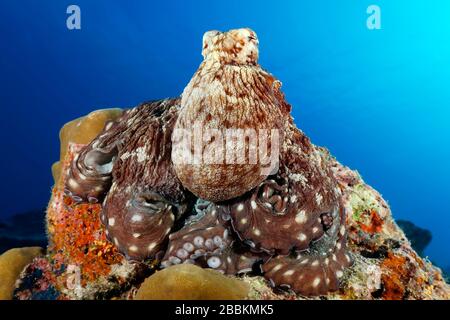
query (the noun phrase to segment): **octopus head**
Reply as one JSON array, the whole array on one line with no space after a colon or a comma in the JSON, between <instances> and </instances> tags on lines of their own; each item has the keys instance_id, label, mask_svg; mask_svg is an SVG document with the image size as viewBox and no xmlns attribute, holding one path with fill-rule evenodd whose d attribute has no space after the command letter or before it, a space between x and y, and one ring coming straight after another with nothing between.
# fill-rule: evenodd
<instances>
[{"instance_id":1,"label":"octopus head","mask_svg":"<svg viewBox=\"0 0 450 320\"><path fill-rule=\"evenodd\" d=\"M249 65L256 65L259 54L258 46L259 42L256 33L252 30L248 28L244 28L240 29L235 29L227 32L211 31L206 32L203 37L203 49L202 54L205 60L210 59L219 61L223 64Z\"/></svg>"}]
</instances>

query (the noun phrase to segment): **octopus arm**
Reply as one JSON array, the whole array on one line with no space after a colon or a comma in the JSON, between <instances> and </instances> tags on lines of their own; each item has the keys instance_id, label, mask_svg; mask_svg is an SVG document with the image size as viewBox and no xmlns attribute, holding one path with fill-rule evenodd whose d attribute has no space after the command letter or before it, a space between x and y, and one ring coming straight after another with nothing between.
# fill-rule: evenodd
<instances>
[{"instance_id":1,"label":"octopus arm","mask_svg":"<svg viewBox=\"0 0 450 320\"><path fill-rule=\"evenodd\" d=\"M65 192L77 202L87 202L94 203L103 201L104 197L110 188L112 181L112 173L114 164L117 159L121 139L121 135L124 130L124 119L129 115L130 111L126 111L118 120L107 122L102 132L89 144L85 146L78 156L74 158L69 169L65 185Z\"/></svg>"},{"instance_id":2,"label":"octopus arm","mask_svg":"<svg viewBox=\"0 0 450 320\"><path fill-rule=\"evenodd\" d=\"M133 188L128 188L124 189L115 189L116 191L107 197L102 215L102 221L105 226L108 239L116 245L120 252L124 254L130 260L142 261L150 257L155 257L161 250L174 224L175 218L173 211L173 204L158 194L147 190L145 191Z\"/></svg>"},{"instance_id":3,"label":"octopus arm","mask_svg":"<svg viewBox=\"0 0 450 320\"><path fill-rule=\"evenodd\" d=\"M301 194L289 192L287 181L275 176L275 179L269 179L265 181L258 187L251 192L233 201L230 206L231 208L232 226L240 239L250 245L254 251L262 251L274 254L277 253L286 255L292 250L301 251L306 250L312 241L319 239L323 235L324 230L320 217L321 211L312 211L304 202L303 204Z\"/></svg>"},{"instance_id":4,"label":"octopus arm","mask_svg":"<svg viewBox=\"0 0 450 320\"><path fill-rule=\"evenodd\" d=\"M210 268L226 274L234 274L250 272L253 270L253 266L257 261L261 260L261 256L248 252L240 252L236 249L235 238L229 229L229 223L227 222L228 210L226 206L210 204L201 212L197 214L201 217L196 217L188 224L179 231L170 235L169 247L160 266L163 268L176 264L185 263L195 264L206 268Z\"/></svg>"},{"instance_id":5,"label":"octopus arm","mask_svg":"<svg viewBox=\"0 0 450 320\"><path fill-rule=\"evenodd\" d=\"M231 246L233 240L227 227L221 222L220 213L215 205L210 204L192 219L180 230L170 235L168 248L160 266L164 268L174 264L187 263L197 264L200 258L213 253L218 253L227 247ZM216 269L221 265L213 258L210 263L210 267Z\"/></svg>"},{"instance_id":6,"label":"octopus arm","mask_svg":"<svg viewBox=\"0 0 450 320\"><path fill-rule=\"evenodd\" d=\"M269 280L272 285L293 290L298 294L309 296L325 295L329 292L338 290L345 268L349 267L353 262L351 257L347 250L346 243L345 216L343 208L333 212L333 217L336 221L325 234L323 238L312 244L310 249L294 257L288 256L277 256L265 263L262 267L265 278Z\"/></svg>"},{"instance_id":7,"label":"octopus arm","mask_svg":"<svg viewBox=\"0 0 450 320\"><path fill-rule=\"evenodd\" d=\"M120 134L116 135L116 140L118 144L118 154L112 172L113 183L107 194L103 204L102 221L105 226L108 237L119 249L125 256L132 260L144 260L148 258L159 258L168 240L169 233L171 232L176 220L183 216L188 204L188 196L173 172L170 159L171 149L171 135L174 122L177 116L178 99L167 99L143 104L127 111L118 124L122 128Z\"/></svg>"}]
</instances>

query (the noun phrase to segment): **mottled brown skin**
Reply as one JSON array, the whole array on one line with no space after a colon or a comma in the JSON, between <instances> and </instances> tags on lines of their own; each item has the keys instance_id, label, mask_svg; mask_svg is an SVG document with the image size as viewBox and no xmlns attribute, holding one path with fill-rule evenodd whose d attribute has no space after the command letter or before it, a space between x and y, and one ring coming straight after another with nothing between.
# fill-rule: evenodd
<instances>
[{"instance_id":1,"label":"mottled brown skin","mask_svg":"<svg viewBox=\"0 0 450 320\"><path fill-rule=\"evenodd\" d=\"M67 192L80 201L88 201L89 197L95 196L96 201L103 201L103 210L101 218L106 228L106 233L108 237L126 257L132 260L142 260L153 257L163 249L175 221L184 213L187 203L187 194L174 173L171 163L171 135L178 112L179 99L168 99L145 104L126 111L122 117L115 122L106 126L104 131L86 147L79 158L74 161L69 176L74 182L66 184ZM91 168L93 179L80 179L80 175L87 174L83 167L89 155L102 153L102 157L93 157ZM107 162L108 172L101 173L94 169ZM115 150L108 153L109 157L103 156L102 150Z\"/></svg>"},{"instance_id":2,"label":"mottled brown skin","mask_svg":"<svg viewBox=\"0 0 450 320\"><path fill-rule=\"evenodd\" d=\"M299 294L306 296L312 296L325 295L330 292L338 290L345 270L352 265L353 261L347 249L346 243L345 216L344 209L341 207L332 213L335 223L327 229L322 238L315 242L312 242L308 251L293 254L289 256L275 256L264 264L262 268L265 277L269 280L272 285L291 290Z\"/></svg>"},{"instance_id":3,"label":"mottled brown skin","mask_svg":"<svg viewBox=\"0 0 450 320\"><path fill-rule=\"evenodd\" d=\"M224 33L214 32L205 33L203 54L205 59L185 89L182 96L180 114L176 124L176 129L187 129L192 128L194 124L198 124L204 129L265 129L269 130L276 129L282 135L283 121L278 99L275 94L280 84L273 76L262 69L257 63L258 53L258 41L255 33L248 29L238 29ZM239 196L255 187L267 178L267 174L261 170L271 166L264 165L259 158L257 163L251 163L247 160L242 163L226 163L225 159L220 163L204 163L197 164L187 163L176 163L181 157L183 151L174 143L173 154L176 174L185 186L198 197L210 201L223 201ZM248 146L237 141L235 149L243 148L248 152ZM214 142L210 141L204 144L204 149L213 148Z\"/></svg>"},{"instance_id":4,"label":"mottled brown skin","mask_svg":"<svg viewBox=\"0 0 450 320\"><path fill-rule=\"evenodd\" d=\"M332 211L334 208L330 206L325 206L314 211L310 210L311 203L303 198L300 192L296 191L294 186L289 187L285 183L283 189L277 190L274 186L278 188L280 185L274 180L270 179L262 183L262 185L248 195L237 199L232 202L231 207L232 224L234 229L242 240L250 244L254 250L263 251L272 254L280 254L287 255L293 250L298 251L302 251L309 248L311 241L314 241L322 237L324 230L320 216L321 213ZM294 204L292 201L294 194L298 198Z\"/></svg>"},{"instance_id":5,"label":"mottled brown skin","mask_svg":"<svg viewBox=\"0 0 450 320\"><path fill-rule=\"evenodd\" d=\"M307 237L305 241L309 243L306 250L301 246L293 245L290 255L285 253L274 257L262 266L265 277L275 286L290 289L299 294L310 296L324 295L339 288L340 282L347 267L351 266L353 262L347 248L346 214L342 204L342 194L338 183L333 172L333 161L325 150L312 145L308 137L296 127L290 114L291 107L286 101L282 92L278 90L276 94L284 111L285 127L285 137L278 174L289 186L289 193L290 197L288 206L292 211L291 226L286 233L299 232ZM301 224L304 228L298 229L299 222L303 221L293 214L305 211L306 220ZM281 234L274 233L269 236L275 243ZM315 234L314 227L319 229ZM307 224L314 223L315 227ZM292 196L296 196L293 202Z\"/></svg>"}]
</instances>

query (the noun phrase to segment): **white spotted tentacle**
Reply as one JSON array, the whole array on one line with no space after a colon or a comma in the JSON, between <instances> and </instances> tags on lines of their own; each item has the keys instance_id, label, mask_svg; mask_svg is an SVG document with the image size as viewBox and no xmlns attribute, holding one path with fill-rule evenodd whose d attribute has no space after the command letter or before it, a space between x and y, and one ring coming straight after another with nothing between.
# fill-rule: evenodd
<instances>
[{"instance_id":1,"label":"white spotted tentacle","mask_svg":"<svg viewBox=\"0 0 450 320\"><path fill-rule=\"evenodd\" d=\"M313 244L309 250L298 254L296 259L286 256L277 256L270 260L262 266L265 278L276 286L283 287L288 287L297 293L307 296L312 296L323 295L338 290L340 284L344 276L345 271L353 262L350 254L347 249L346 244L345 214L343 210L338 208L333 213L333 218L336 222L327 232L322 239Z\"/></svg>"}]
</instances>

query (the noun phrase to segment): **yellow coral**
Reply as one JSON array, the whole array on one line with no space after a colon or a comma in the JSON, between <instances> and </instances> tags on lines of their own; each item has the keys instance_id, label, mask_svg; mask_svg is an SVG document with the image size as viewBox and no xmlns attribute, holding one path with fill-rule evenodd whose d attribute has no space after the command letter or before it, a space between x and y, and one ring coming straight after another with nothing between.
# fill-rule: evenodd
<instances>
[{"instance_id":1,"label":"yellow coral","mask_svg":"<svg viewBox=\"0 0 450 320\"><path fill-rule=\"evenodd\" d=\"M43 253L43 249L39 247L31 247L27 248L22 248L12 249L6 252L0 256L0 300L11 300L13 296L13 292L15 287L15 283L23 269L36 257Z\"/></svg>"},{"instance_id":2,"label":"yellow coral","mask_svg":"<svg viewBox=\"0 0 450 320\"><path fill-rule=\"evenodd\" d=\"M90 143L104 128L106 122L115 120L122 115L122 110L117 108L113 109L105 109L92 112L86 116L71 121L64 125L60 132L60 140L61 144L60 151L60 160L52 165L52 172L55 182L59 180L61 169L61 161L63 161L68 150L69 143L84 144Z\"/></svg>"},{"instance_id":3,"label":"yellow coral","mask_svg":"<svg viewBox=\"0 0 450 320\"><path fill-rule=\"evenodd\" d=\"M216 271L209 269L203 269L197 266L188 264L180 264L158 272L145 280L138 291L136 295L135 299L140 300L234 300L245 299L249 292L249 285L240 280L227 277Z\"/></svg>"}]
</instances>

